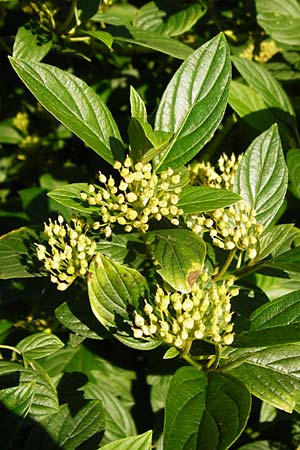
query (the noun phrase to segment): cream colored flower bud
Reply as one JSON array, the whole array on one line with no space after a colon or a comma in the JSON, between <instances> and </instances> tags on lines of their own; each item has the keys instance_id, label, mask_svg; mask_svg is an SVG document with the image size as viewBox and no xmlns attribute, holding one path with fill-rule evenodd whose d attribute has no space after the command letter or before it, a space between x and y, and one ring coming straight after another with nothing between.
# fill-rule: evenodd
<instances>
[{"instance_id":1,"label":"cream colored flower bud","mask_svg":"<svg viewBox=\"0 0 300 450\"><path fill-rule=\"evenodd\" d=\"M127 197L128 202L134 202L138 199L137 195L133 192L128 192L130 193L126 194L126 199Z\"/></svg>"},{"instance_id":2,"label":"cream colored flower bud","mask_svg":"<svg viewBox=\"0 0 300 450\"><path fill-rule=\"evenodd\" d=\"M135 338L139 339L143 337L143 333L141 329L133 329L133 334L134 338Z\"/></svg>"}]
</instances>

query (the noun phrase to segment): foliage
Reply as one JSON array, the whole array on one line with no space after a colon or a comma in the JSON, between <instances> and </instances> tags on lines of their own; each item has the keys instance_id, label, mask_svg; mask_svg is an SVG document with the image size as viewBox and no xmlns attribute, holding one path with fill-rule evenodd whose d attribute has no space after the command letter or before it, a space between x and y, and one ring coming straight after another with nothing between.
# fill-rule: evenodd
<instances>
[{"instance_id":1,"label":"foliage","mask_svg":"<svg viewBox=\"0 0 300 450\"><path fill-rule=\"evenodd\" d=\"M299 224L300 172L298 116L300 6L298 0L279 1L153 1L149 2L89 0L50 1L0 0L2 72L0 134L2 224L0 242L0 418L0 447L7 449L157 450L296 449L299 445L300 272L300 237Z\"/></svg>"}]
</instances>

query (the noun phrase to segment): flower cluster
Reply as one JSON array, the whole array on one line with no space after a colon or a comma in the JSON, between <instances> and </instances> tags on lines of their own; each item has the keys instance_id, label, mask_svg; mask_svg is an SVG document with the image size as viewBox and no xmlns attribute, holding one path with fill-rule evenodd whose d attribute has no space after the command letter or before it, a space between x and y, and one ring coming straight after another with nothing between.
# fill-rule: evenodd
<instances>
[{"instance_id":1,"label":"flower cluster","mask_svg":"<svg viewBox=\"0 0 300 450\"><path fill-rule=\"evenodd\" d=\"M188 347L193 340L205 340L212 343L229 345L233 342L234 336L232 332L233 329L231 307L230 301L232 297L238 295L239 289L233 286L234 280L231 278L218 283L212 282L209 278L207 272L203 272L196 283L193 285L191 293L184 294L179 292L165 292L162 288L158 287L156 293L155 298L153 303L146 302L142 313L135 312L133 334L135 338L146 338L150 337L163 340L162 341L183 351Z\"/></svg>"},{"instance_id":2,"label":"flower cluster","mask_svg":"<svg viewBox=\"0 0 300 450\"><path fill-rule=\"evenodd\" d=\"M242 154L237 157L233 153L229 158L226 154L222 154L218 161L218 171L208 162L204 162L196 163L191 169L191 183L195 185L206 185L217 188L221 188L231 190L233 186L234 178L239 165L242 158Z\"/></svg>"},{"instance_id":3,"label":"flower cluster","mask_svg":"<svg viewBox=\"0 0 300 450\"><path fill-rule=\"evenodd\" d=\"M62 216L58 216L57 221L49 220L49 224L44 224L44 232L48 240L48 246L40 244L36 244L37 248L37 253L38 259L44 262L45 269L51 273L51 281L57 285L57 289L62 291L69 287L76 277L86 275L89 262L91 258L95 253L96 247L96 243L86 236L89 227L80 218L72 218L71 225L65 224Z\"/></svg>"},{"instance_id":4,"label":"flower cluster","mask_svg":"<svg viewBox=\"0 0 300 450\"><path fill-rule=\"evenodd\" d=\"M210 234L213 244L218 247L227 250L232 250L235 248L247 252L248 257L251 259L255 258L257 254L257 249L258 237L263 229L262 225L257 223L254 210L250 208L248 204L241 200L238 203L227 208L218 209L211 212L206 216L202 215L191 215L187 221L187 226L196 233L202 233L206 231Z\"/></svg>"},{"instance_id":5,"label":"flower cluster","mask_svg":"<svg viewBox=\"0 0 300 450\"><path fill-rule=\"evenodd\" d=\"M227 208L217 209L201 215L194 214L189 216L186 220L187 227L197 234L201 234L208 231L214 245L220 248L227 250L240 249L238 250L246 251L249 258L254 259L257 254L257 249L258 237L261 233L263 229L262 225L257 223L255 210L248 205L244 200L242 200ZM233 153L230 158L225 153L218 159L218 171L209 163L197 163L191 170L191 180L192 184L198 184L207 185L215 188L231 190L233 188L234 178L242 157L241 154L237 159Z\"/></svg>"},{"instance_id":6,"label":"flower cluster","mask_svg":"<svg viewBox=\"0 0 300 450\"><path fill-rule=\"evenodd\" d=\"M158 175L152 171L152 167L150 163L144 164L140 162L134 164L131 158L127 156L123 164L116 162L114 168L118 170L121 178L120 182L116 183L115 179L111 176L108 178L100 172L99 177L99 181L104 187L98 188L91 184L89 186L88 193L84 192L81 193L81 199L88 202L89 205L95 206L99 206L99 213L101 220L94 223L93 227L95 230L104 227L104 232L106 237L111 236L113 225L121 225L127 233L134 229L145 233L149 227L148 221L153 218L158 221L165 217L174 225L179 225L178 216L184 212L176 206L179 200L179 195L181 191L180 182L181 181L180 174L175 173L173 169L170 168Z\"/></svg>"}]
</instances>

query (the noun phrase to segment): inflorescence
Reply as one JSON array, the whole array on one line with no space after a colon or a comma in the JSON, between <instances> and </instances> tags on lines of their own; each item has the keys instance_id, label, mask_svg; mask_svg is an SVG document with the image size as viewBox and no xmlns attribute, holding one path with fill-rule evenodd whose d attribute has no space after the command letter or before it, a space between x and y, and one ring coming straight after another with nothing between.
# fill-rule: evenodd
<instances>
[{"instance_id":1,"label":"inflorescence","mask_svg":"<svg viewBox=\"0 0 300 450\"><path fill-rule=\"evenodd\" d=\"M217 283L210 280L206 271L204 271L192 288L191 293L169 292L165 292L161 287L157 287L154 302L151 303L146 301L142 312L135 312L133 331L134 337L140 339L154 338L159 339L171 346L174 346L182 351L190 347L191 342L198 339L205 340L213 344L230 345L234 339L231 308L230 298L238 295L239 289L233 285L235 280L232 278Z\"/></svg>"},{"instance_id":2,"label":"inflorescence","mask_svg":"<svg viewBox=\"0 0 300 450\"><path fill-rule=\"evenodd\" d=\"M115 225L121 225L126 233L133 230L137 230L143 233L147 231L149 227L148 221L152 218L159 221L164 217L168 219L174 226L179 224L178 217L184 212L176 206L179 200L179 195L182 189L180 186L181 177L170 168L162 173L158 174L152 171L152 167L150 163L144 164L140 162L134 164L131 158L127 156L123 164L116 162L113 168L117 169L121 177L121 181L117 183L112 176L107 177L100 172L99 177L99 181L104 187L97 188L92 184L89 185L88 193L84 192L81 193L81 199L88 202L92 206L99 206L99 215L101 219L95 222L93 228L96 230L103 227L106 238L110 236Z\"/></svg>"},{"instance_id":3,"label":"inflorescence","mask_svg":"<svg viewBox=\"0 0 300 450\"><path fill-rule=\"evenodd\" d=\"M255 210L248 205L243 199L235 204L227 208L223 208L212 211L205 214L194 214L189 216L186 221L187 227L197 234L201 234L205 232L209 232L213 244L222 249L229 250L238 249L246 252L250 260L254 259L257 254L258 237L261 233L263 229L262 225L257 223ZM207 185L215 188L232 190L235 175L242 157L241 154L237 159L233 153L230 158L224 153L218 161L218 173L210 163L197 163L191 170L191 180L192 184L198 184Z\"/></svg>"},{"instance_id":4,"label":"inflorescence","mask_svg":"<svg viewBox=\"0 0 300 450\"><path fill-rule=\"evenodd\" d=\"M96 250L96 243L86 236L89 226L78 218L71 219L71 225L65 224L62 216L58 216L57 221L49 220L49 224L44 224L44 233L48 240L48 245L37 244L37 253L38 259L44 262L45 269L50 272L51 276L50 278L53 283L57 284L57 289L62 291L69 287L76 277L80 276L82 277L86 275L89 263Z\"/></svg>"}]
</instances>

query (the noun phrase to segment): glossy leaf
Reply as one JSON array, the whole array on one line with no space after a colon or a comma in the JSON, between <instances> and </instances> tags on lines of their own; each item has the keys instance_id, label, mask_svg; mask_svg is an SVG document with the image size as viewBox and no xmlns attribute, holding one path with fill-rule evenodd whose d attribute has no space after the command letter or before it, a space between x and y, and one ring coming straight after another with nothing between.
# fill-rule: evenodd
<instances>
[{"instance_id":1,"label":"glossy leaf","mask_svg":"<svg viewBox=\"0 0 300 450\"><path fill-rule=\"evenodd\" d=\"M268 229L262 233L259 237L259 253L255 260L255 261L259 261L265 258L271 254L274 256L276 256L280 250L283 244L286 240L294 226L293 224L282 224L274 226L270 229Z\"/></svg>"},{"instance_id":2,"label":"glossy leaf","mask_svg":"<svg viewBox=\"0 0 300 450\"><path fill-rule=\"evenodd\" d=\"M235 66L242 76L249 84L253 88L257 91L262 98L275 115L280 120L292 126L295 126L295 113L292 105L287 95L279 83L263 65L244 58L234 56L232 59Z\"/></svg>"},{"instance_id":3,"label":"glossy leaf","mask_svg":"<svg viewBox=\"0 0 300 450\"><path fill-rule=\"evenodd\" d=\"M178 207L182 209L185 214L193 214L207 211L211 211L219 208L223 208L235 203L239 201L241 198L238 194L228 191L224 189L218 189L210 187L204 186L188 186L182 190L179 198Z\"/></svg>"},{"instance_id":4,"label":"glossy leaf","mask_svg":"<svg viewBox=\"0 0 300 450\"><path fill-rule=\"evenodd\" d=\"M67 404L61 405L59 411L43 421L43 425L55 443L61 448L65 450L76 450L81 444L86 443L85 449L92 450L99 444L105 427L104 414L102 406L99 400L90 401L75 414L70 411ZM29 436L26 443L26 449L37 448L37 444L42 448L47 448L48 439L46 434L41 432L41 427L34 427Z\"/></svg>"},{"instance_id":5,"label":"glossy leaf","mask_svg":"<svg viewBox=\"0 0 300 450\"><path fill-rule=\"evenodd\" d=\"M263 328L264 329L252 330L236 335L233 346L238 347L248 347L246 348L255 347L261 347L292 343L296 343L300 342L300 325L298 324L291 326L274 326Z\"/></svg>"},{"instance_id":6,"label":"glossy leaf","mask_svg":"<svg viewBox=\"0 0 300 450\"><path fill-rule=\"evenodd\" d=\"M224 36L220 34L196 50L188 58L179 68L166 88L158 108L155 120L155 130L161 130L174 133L174 138L169 145L157 159L156 166L157 170L161 171L171 167L176 168L182 166L193 158L212 137L218 126L223 116L227 101L231 73L228 47Z\"/></svg>"},{"instance_id":7,"label":"glossy leaf","mask_svg":"<svg viewBox=\"0 0 300 450\"><path fill-rule=\"evenodd\" d=\"M85 31L83 32L94 38L102 42L107 47L111 50L112 50L113 38L111 34L105 31L96 30L92 31L83 30Z\"/></svg>"},{"instance_id":8,"label":"glossy leaf","mask_svg":"<svg viewBox=\"0 0 300 450\"><path fill-rule=\"evenodd\" d=\"M294 272L299 273L300 271L300 247L296 247L291 250L281 254L270 260L267 260L263 262L262 263L263 266L272 268L279 269L289 272Z\"/></svg>"},{"instance_id":9,"label":"glossy leaf","mask_svg":"<svg viewBox=\"0 0 300 450\"><path fill-rule=\"evenodd\" d=\"M289 45L300 45L300 30L299 26L300 22L300 6L298 0L289 0L282 2L279 0L256 0L257 20L260 26L277 41Z\"/></svg>"},{"instance_id":10,"label":"glossy leaf","mask_svg":"<svg viewBox=\"0 0 300 450\"><path fill-rule=\"evenodd\" d=\"M129 411L123 404L116 394L114 395L103 388L100 384L88 383L84 386L84 394L86 399L97 399L101 400L103 405L105 421L105 432L102 443L110 442L127 437L135 435L136 431L135 424Z\"/></svg>"},{"instance_id":11,"label":"glossy leaf","mask_svg":"<svg viewBox=\"0 0 300 450\"><path fill-rule=\"evenodd\" d=\"M88 87L85 82L66 71L50 65L11 58L10 60L13 67L19 76L28 88L43 106L57 118L62 123L102 157L110 163L114 163L115 159L122 159L122 150L120 133L114 120L110 112L105 104L92 88Z\"/></svg>"},{"instance_id":12,"label":"glossy leaf","mask_svg":"<svg viewBox=\"0 0 300 450\"><path fill-rule=\"evenodd\" d=\"M20 278L24 278L40 276L39 271L39 267L36 260L34 259L35 251L34 243L39 241L38 235L31 228L24 227L14 230L0 237L0 279Z\"/></svg>"},{"instance_id":13,"label":"glossy leaf","mask_svg":"<svg viewBox=\"0 0 300 450\"><path fill-rule=\"evenodd\" d=\"M287 154L287 165L289 173L289 178L293 188L293 191L298 198L300 198L300 149L290 149Z\"/></svg>"},{"instance_id":14,"label":"glossy leaf","mask_svg":"<svg viewBox=\"0 0 300 450\"><path fill-rule=\"evenodd\" d=\"M251 316L251 330L261 330L272 327L281 326L291 327L294 325L300 325L300 291L296 291L283 296L265 304L253 312Z\"/></svg>"},{"instance_id":15,"label":"glossy leaf","mask_svg":"<svg viewBox=\"0 0 300 450\"><path fill-rule=\"evenodd\" d=\"M30 29L30 25L28 24L20 27L16 35L13 47L13 57L30 61L37 62L41 61L47 54L50 50L52 46L52 42L47 36L45 40L45 36L41 31L35 30Z\"/></svg>"},{"instance_id":16,"label":"glossy leaf","mask_svg":"<svg viewBox=\"0 0 300 450\"><path fill-rule=\"evenodd\" d=\"M139 119L145 122L147 121L147 113L145 104L143 100L139 94L134 88L133 86L130 86L130 95L131 115L133 117Z\"/></svg>"},{"instance_id":17,"label":"glossy leaf","mask_svg":"<svg viewBox=\"0 0 300 450\"><path fill-rule=\"evenodd\" d=\"M231 81L228 102L234 111L249 124L260 131L264 131L276 122L276 117L268 107L267 103L263 99L260 93L251 87L236 81Z\"/></svg>"},{"instance_id":18,"label":"glossy leaf","mask_svg":"<svg viewBox=\"0 0 300 450\"><path fill-rule=\"evenodd\" d=\"M131 437L118 440L102 446L97 450L151 450L152 446L152 432L151 430L141 435Z\"/></svg>"},{"instance_id":19,"label":"glossy leaf","mask_svg":"<svg viewBox=\"0 0 300 450\"><path fill-rule=\"evenodd\" d=\"M86 214L92 214L96 212L99 212L99 208L94 206L89 205L88 202L84 202L80 197L80 192L88 192L88 183L72 183L74 184L67 185L60 188L55 189L47 194L51 199L64 206Z\"/></svg>"},{"instance_id":20,"label":"glossy leaf","mask_svg":"<svg viewBox=\"0 0 300 450\"><path fill-rule=\"evenodd\" d=\"M251 144L246 151L240 164L235 177L234 191L242 196L245 201L256 211L256 216L257 222L266 226L272 221L284 200L287 188L287 170L284 158L277 126L273 125L270 129L258 136Z\"/></svg>"},{"instance_id":21,"label":"glossy leaf","mask_svg":"<svg viewBox=\"0 0 300 450\"><path fill-rule=\"evenodd\" d=\"M154 413L158 412L160 410L165 408L166 397L172 377L172 375L161 375L151 374L147 376L147 383L151 388L150 396L151 406ZM170 349L174 349L176 347L170 347Z\"/></svg>"},{"instance_id":22,"label":"glossy leaf","mask_svg":"<svg viewBox=\"0 0 300 450\"><path fill-rule=\"evenodd\" d=\"M194 283L201 272L206 254L206 247L203 239L199 236L188 230L170 229L172 230L162 230L155 232L150 232L149 235L150 240L155 239L151 244L155 258L159 265L157 271L162 277L166 281L175 289L182 292L190 292Z\"/></svg>"},{"instance_id":23,"label":"glossy leaf","mask_svg":"<svg viewBox=\"0 0 300 450\"><path fill-rule=\"evenodd\" d=\"M287 344L285 345L278 345L255 350L243 349L242 351L238 350L236 354L241 358L244 358L243 363L234 368L229 371L246 385L252 394L278 408L291 413L295 405L295 400L296 392L299 391L300 383L300 379L298 363L300 355L300 344Z\"/></svg>"},{"instance_id":24,"label":"glossy leaf","mask_svg":"<svg viewBox=\"0 0 300 450\"><path fill-rule=\"evenodd\" d=\"M16 347L23 353L27 358L38 359L48 356L62 348L64 345L63 343L56 335L44 332L37 332L25 338L18 343Z\"/></svg>"},{"instance_id":25,"label":"glossy leaf","mask_svg":"<svg viewBox=\"0 0 300 450\"><path fill-rule=\"evenodd\" d=\"M224 450L230 448L231 444L238 438L245 426L250 412L251 398L245 386L237 380L226 375L212 372L207 375L189 367L183 367L176 372L171 382L167 396L165 416L164 439L164 450L196 450L204 448L208 450Z\"/></svg>"},{"instance_id":26,"label":"glossy leaf","mask_svg":"<svg viewBox=\"0 0 300 450\"><path fill-rule=\"evenodd\" d=\"M26 416L30 410L30 407L33 400L34 394L34 381L30 381L32 382L20 384L19 386L12 387L4 389L0 389L0 402L11 412L20 416L26 417Z\"/></svg>"},{"instance_id":27,"label":"glossy leaf","mask_svg":"<svg viewBox=\"0 0 300 450\"><path fill-rule=\"evenodd\" d=\"M145 297L147 290L146 280L138 271L119 264L99 253L96 258L91 264L89 269L90 275L88 285L89 298L92 310L97 319L106 327L111 328L116 327L116 322L121 318L126 321L129 321L128 310L128 306L132 304L136 309L139 305L139 301Z\"/></svg>"},{"instance_id":28,"label":"glossy leaf","mask_svg":"<svg viewBox=\"0 0 300 450\"><path fill-rule=\"evenodd\" d=\"M177 36L182 34L190 30L193 25L206 13L207 9L203 4L195 3L182 10L177 12L169 17L163 29L163 33L167 34L169 36Z\"/></svg>"},{"instance_id":29,"label":"glossy leaf","mask_svg":"<svg viewBox=\"0 0 300 450\"><path fill-rule=\"evenodd\" d=\"M76 301L69 300L68 302L63 302L60 306L56 308L55 313L56 318L67 328L74 332L77 335L86 338L101 340L104 338L106 331L96 319L87 304Z\"/></svg>"},{"instance_id":30,"label":"glossy leaf","mask_svg":"<svg viewBox=\"0 0 300 450\"><path fill-rule=\"evenodd\" d=\"M118 27L108 27L109 32L117 42L124 42L140 46L164 53L179 59L185 59L192 53L192 49L185 44L167 36L151 31L139 29L139 28L127 25L126 27L122 26Z\"/></svg>"}]
</instances>

